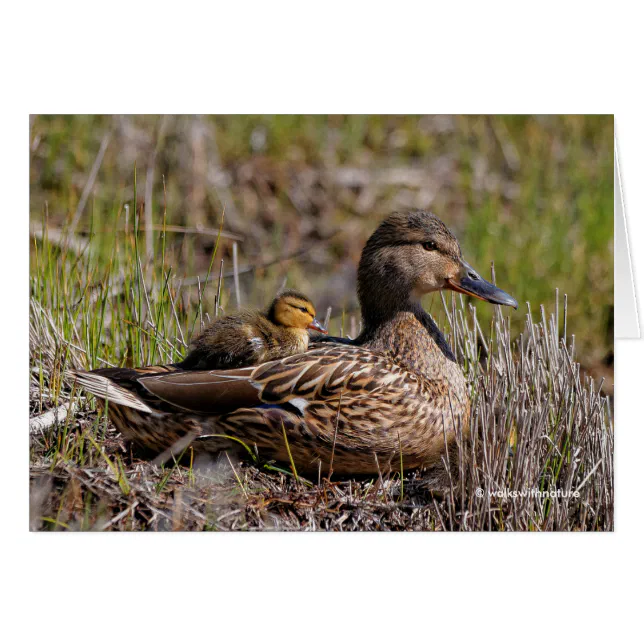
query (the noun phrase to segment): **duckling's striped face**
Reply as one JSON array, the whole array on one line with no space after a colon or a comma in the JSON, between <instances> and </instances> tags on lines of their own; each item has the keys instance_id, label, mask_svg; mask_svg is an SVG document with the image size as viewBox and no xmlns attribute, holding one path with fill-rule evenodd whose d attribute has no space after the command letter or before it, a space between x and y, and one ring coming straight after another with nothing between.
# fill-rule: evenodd
<instances>
[{"instance_id":1,"label":"duckling's striped face","mask_svg":"<svg viewBox=\"0 0 644 644\"><path fill-rule=\"evenodd\" d=\"M305 330L310 328L326 334L326 331L316 318L316 312L314 307L310 300L302 295L290 293L286 293L278 297L274 303L272 309L274 322L285 327Z\"/></svg>"}]
</instances>

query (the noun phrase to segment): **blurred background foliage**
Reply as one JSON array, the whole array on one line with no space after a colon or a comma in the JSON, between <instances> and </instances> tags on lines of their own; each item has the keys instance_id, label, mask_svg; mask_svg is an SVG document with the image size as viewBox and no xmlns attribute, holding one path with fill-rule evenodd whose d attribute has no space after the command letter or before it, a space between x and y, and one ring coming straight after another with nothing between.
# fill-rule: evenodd
<instances>
[{"instance_id":1,"label":"blurred background foliage","mask_svg":"<svg viewBox=\"0 0 644 644\"><path fill-rule=\"evenodd\" d=\"M538 315L539 303L554 311L554 288L568 294L568 334L575 333L578 358L588 370L611 369L613 340L613 117L607 116L69 116L33 116L30 121L30 205L32 230L40 228L46 217L48 229L90 241L96 258L109 265L115 235L126 235L138 214L147 269L160 259L163 219L169 227L165 241L166 263L194 296L181 301L183 307L197 306L199 284L208 272L220 227L231 235L221 239L214 262L213 281L203 291L204 301L213 311L220 259L229 275L234 254L238 255L240 305L264 307L284 283L310 294L323 318L327 306L333 306L332 332L356 334L359 326L355 273L362 245L383 217L396 209L423 208L435 212L459 237L465 258L487 278L494 261L497 283L520 301L520 310L510 313L516 333L522 330L527 300ZM221 302L226 312L238 305L233 277L225 278ZM426 306L437 318L443 313L439 296L427 296ZM477 307L480 322L489 324L494 308L483 304Z\"/></svg>"}]
</instances>

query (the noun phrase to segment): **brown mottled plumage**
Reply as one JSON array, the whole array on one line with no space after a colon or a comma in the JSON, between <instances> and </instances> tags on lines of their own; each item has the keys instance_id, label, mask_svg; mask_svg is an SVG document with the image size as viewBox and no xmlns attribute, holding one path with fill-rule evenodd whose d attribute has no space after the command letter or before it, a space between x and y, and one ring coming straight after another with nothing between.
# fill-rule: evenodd
<instances>
[{"instance_id":1,"label":"brown mottled plumage","mask_svg":"<svg viewBox=\"0 0 644 644\"><path fill-rule=\"evenodd\" d=\"M313 304L305 295L293 290L288 290L281 293L274 299L267 312L255 311L244 311L217 319L202 332L191 344L191 350L185 359L177 365L184 369L223 369L250 366L304 352L308 347L309 339L308 328L327 333L315 317L316 313Z\"/></svg>"},{"instance_id":2,"label":"brown mottled plumage","mask_svg":"<svg viewBox=\"0 0 644 644\"><path fill-rule=\"evenodd\" d=\"M316 342L304 353L250 367L220 371L194 371L166 365L139 369L106 369L77 374L80 383L97 396L110 399L109 414L123 435L166 455L179 452L191 443L197 450L216 451L233 445L224 435L256 447L263 457L287 463L291 458L300 472L333 471L340 475L369 474L400 467L401 457L404 469L438 463L446 441L453 442L456 431L468 432L470 402L464 376L440 331L420 303L421 294L446 288L466 293L494 303L516 306L514 299L482 278L463 260L457 240L434 214L422 212L395 213L385 220L366 243L359 266L357 282L365 329L353 343Z\"/></svg>"}]
</instances>

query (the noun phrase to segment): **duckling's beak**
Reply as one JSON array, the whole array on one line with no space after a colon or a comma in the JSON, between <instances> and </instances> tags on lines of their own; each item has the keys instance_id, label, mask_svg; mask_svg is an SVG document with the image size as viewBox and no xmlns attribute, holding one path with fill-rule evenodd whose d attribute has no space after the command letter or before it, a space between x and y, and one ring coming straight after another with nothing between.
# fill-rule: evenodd
<instances>
[{"instance_id":1,"label":"duckling's beak","mask_svg":"<svg viewBox=\"0 0 644 644\"><path fill-rule=\"evenodd\" d=\"M517 301L510 295L484 279L466 262L461 259L462 269L460 277L449 279L446 280L446 288L463 294L470 295L491 303L501 305L507 305L517 309L518 305Z\"/></svg>"},{"instance_id":2,"label":"duckling's beak","mask_svg":"<svg viewBox=\"0 0 644 644\"><path fill-rule=\"evenodd\" d=\"M315 330L323 334L328 335L328 332L320 322L315 318L314 318L307 328L310 329Z\"/></svg>"}]
</instances>

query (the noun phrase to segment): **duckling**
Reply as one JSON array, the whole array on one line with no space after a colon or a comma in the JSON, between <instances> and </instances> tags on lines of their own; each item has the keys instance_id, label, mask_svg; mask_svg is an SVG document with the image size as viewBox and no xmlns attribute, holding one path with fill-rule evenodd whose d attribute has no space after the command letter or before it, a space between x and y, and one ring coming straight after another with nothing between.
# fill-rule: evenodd
<instances>
[{"instance_id":1,"label":"duckling","mask_svg":"<svg viewBox=\"0 0 644 644\"><path fill-rule=\"evenodd\" d=\"M218 319L204 330L191 344L191 351L178 366L187 369L222 369L246 367L304 352L308 349L309 339L308 328L326 335L326 330L316 318L315 308L308 297L294 290L287 290L278 295L273 301L266 313L259 311L244 311Z\"/></svg>"}]
</instances>

